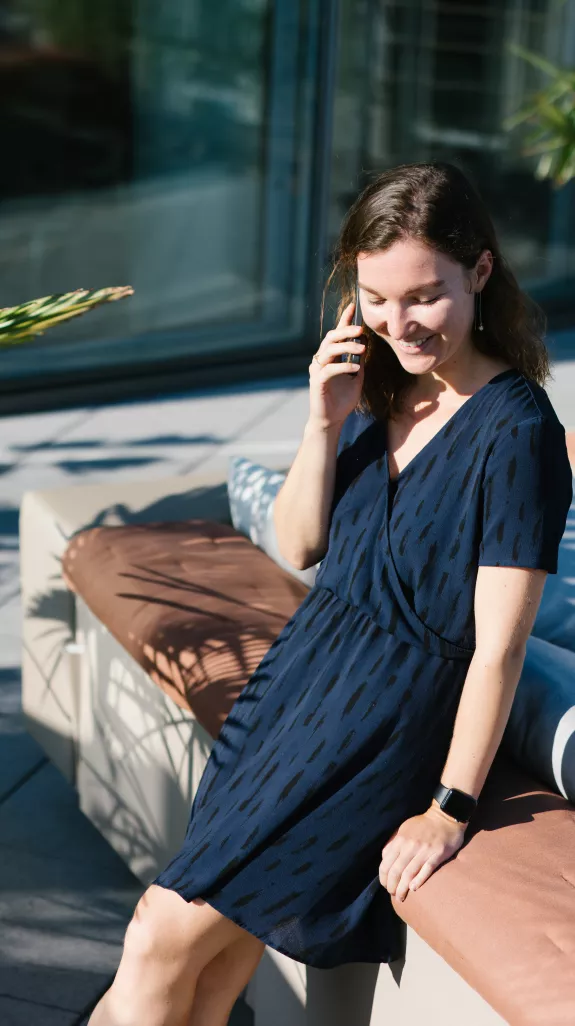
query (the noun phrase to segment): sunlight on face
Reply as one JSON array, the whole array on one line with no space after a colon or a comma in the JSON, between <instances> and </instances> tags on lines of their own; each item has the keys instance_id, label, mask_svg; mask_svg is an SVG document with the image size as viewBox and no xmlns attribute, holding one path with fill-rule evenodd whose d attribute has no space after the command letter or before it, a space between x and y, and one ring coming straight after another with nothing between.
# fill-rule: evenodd
<instances>
[{"instance_id":1,"label":"sunlight on face","mask_svg":"<svg viewBox=\"0 0 575 1026\"><path fill-rule=\"evenodd\" d=\"M470 274L463 266L413 238L396 242L386 250L359 254L357 263L360 288L360 302L364 323L390 344L405 370L413 374L429 373L448 361L452 365L468 358L472 352L471 328L473 323L475 296L470 290Z\"/></svg>"}]
</instances>

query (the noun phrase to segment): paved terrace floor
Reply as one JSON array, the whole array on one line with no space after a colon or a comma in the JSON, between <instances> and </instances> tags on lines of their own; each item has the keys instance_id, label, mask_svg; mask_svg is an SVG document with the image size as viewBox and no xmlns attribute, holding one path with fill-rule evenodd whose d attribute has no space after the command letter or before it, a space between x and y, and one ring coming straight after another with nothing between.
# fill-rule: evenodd
<instances>
[{"instance_id":1,"label":"paved terrace floor","mask_svg":"<svg viewBox=\"0 0 575 1026\"><path fill-rule=\"evenodd\" d=\"M75 793L23 729L20 705L20 617L18 547L18 509L24 491L114 480L135 480L189 472L217 457L245 454L264 463L271 450L284 453L288 467L300 443L308 407L307 381L300 377L253 386L102 406L0 419L0 836L0 1023L4 1026L83 1026L100 994L107 988L117 967L125 928L142 887L76 806ZM564 427L575 430L575 360L568 359L554 365L555 380L547 388ZM249 1026L252 1014L240 999L231 1020L232 1026Z\"/></svg>"}]
</instances>

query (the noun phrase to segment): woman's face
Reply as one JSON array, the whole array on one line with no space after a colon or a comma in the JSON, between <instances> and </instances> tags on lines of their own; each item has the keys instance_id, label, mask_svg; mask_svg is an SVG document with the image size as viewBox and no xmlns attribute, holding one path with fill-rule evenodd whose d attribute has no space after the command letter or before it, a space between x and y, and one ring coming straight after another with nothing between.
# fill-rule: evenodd
<instances>
[{"instance_id":1,"label":"woman's face","mask_svg":"<svg viewBox=\"0 0 575 1026\"><path fill-rule=\"evenodd\" d=\"M483 287L491 271L492 259L490 252L485 250L478 262L476 271L470 272L460 264L413 238L394 242L388 249L371 253L360 253L357 260L361 307L364 322L391 346L404 369L412 374L424 374L436 370L442 365L454 367L469 356L472 348L471 333L474 316L475 290Z\"/></svg>"}]
</instances>

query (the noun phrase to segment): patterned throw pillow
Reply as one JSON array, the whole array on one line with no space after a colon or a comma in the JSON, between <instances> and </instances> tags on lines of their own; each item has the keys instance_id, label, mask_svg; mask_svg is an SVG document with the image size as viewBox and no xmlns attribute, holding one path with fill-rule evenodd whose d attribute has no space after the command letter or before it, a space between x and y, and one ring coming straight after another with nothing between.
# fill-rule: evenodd
<instances>
[{"instance_id":1,"label":"patterned throw pillow","mask_svg":"<svg viewBox=\"0 0 575 1026\"><path fill-rule=\"evenodd\" d=\"M282 556L279 550L273 518L273 504L277 494L286 477L286 473L272 470L243 457L234 457L229 460L228 479L228 494L232 523L235 529L246 536L281 567L311 588L314 583L319 564L304 570L297 570Z\"/></svg>"}]
</instances>

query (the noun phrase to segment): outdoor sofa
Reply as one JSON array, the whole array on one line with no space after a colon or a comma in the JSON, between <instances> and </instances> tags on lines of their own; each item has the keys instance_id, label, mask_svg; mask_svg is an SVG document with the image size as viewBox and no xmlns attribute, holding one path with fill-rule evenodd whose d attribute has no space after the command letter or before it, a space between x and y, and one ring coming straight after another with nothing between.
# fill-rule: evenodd
<instances>
[{"instance_id":1,"label":"outdoor sofa","mask_svg":"<svg viewBox=\"0 0 575 1026\"><path fill-rule=\"evenodd\" d=\"M226 485L227 465L222 461L188 476L30 492L23 497L20 522L23 607L23 701L28 729L78 792L80 807L145 885L181 845L194 795L213 741L243 686L306 593L307 587L231 527ZM356 963L328 970L310 968L268 947L244 995L259 1026L461 1026L489 1026L506 1021L514 1026L571 1026L575 1021L575 808L564 796L521 768L500 746L461 850L403 903L391 899L405 926L405 957L388 965ZM568 672L561 660L568 618L558 623L562 608L574 616L572 600L561 591L565 581L575 582L573 546L566 531L558 576L548 577L538 636L530 639L539 673L553 680ZM285 469L285 454L266 460L275 469Z\"/></svg>"}]
</instances>

